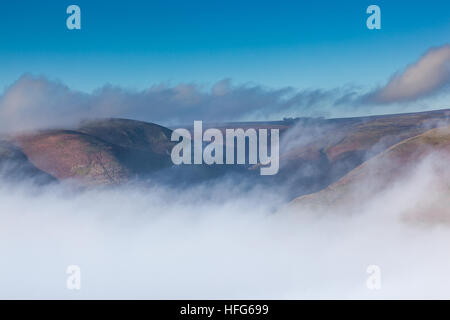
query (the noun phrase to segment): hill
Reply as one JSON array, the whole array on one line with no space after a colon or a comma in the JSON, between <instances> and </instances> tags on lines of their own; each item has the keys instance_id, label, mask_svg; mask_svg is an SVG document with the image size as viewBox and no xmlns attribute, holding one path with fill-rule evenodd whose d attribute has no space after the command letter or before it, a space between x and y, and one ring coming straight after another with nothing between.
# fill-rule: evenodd
<instances>
[{"instance_id":1,"label":"hill","mask_svg":"<svg viewBox=\"0 0 450 320\"><path fill-rule=\"evenodd\" d=\"M46 130L17 135L3 139L20 152L32 168L59 180L75 179L86 185L120 184L136 178L150 179L177 185L190 184L216 178L230 173L240 179L251 179L251 184L262 184L273 187L284 186L290 199L319 191L334 183L361 164L400 142L421 134L431 129L448 125L450 110L439 110L428 112L335 119L311 118L301 118L272 122L250 122L219 124L213 124L217 128L275 128L280 130L280 170L277 175L261 177L256 166L211 166L203 165L174 167L169 156L174 143L170 141L171 130L153 123L124 119L101 119L86 121L76 128L72 129ZM204 128L213 126L206 123Z\"/></svg>"},{"instance_id":2,"label":"hill","mask_svg":"<svg viewBox=\"0 0 450 320\"><path fill-rule=\"evenodd\" d=\"M348 206L363 205L373 197L387 189L393 187L395 183L401 182L417 173L421 165L427 160L431 161L436 181L432 183L443 187L439 190L447 193L447 199L450 199L450 175L447 169L447 165L450 160L450 125L430 130L418 135L404 140L392 146L378 155L358 166L336 182L319 192L299 197L290 203L292 208L304 207L315 208L326 208L336 210Z\"/></svg>"},{"instance_id":3,"label":"hill","mask_svg":"<svg viewBox=\"0 0 450 320\"><path fill-rule=\"evenodd\" d=\"M171 148L170 135L170 130L157 125L137 121L120 119L105 119L84 123L78 130L47 130L20 135L13 138L14 142L37 168L50 174L60 180L69 179L75 179L86 185L98 185L117 184L125 182L137 175L145 175L171 165L169 152Z\"/></svg>"},{"instance_id":4,"label":"hill","mask_svg":"<svg viewBox=\"0 0 450 320\"><path fill-rule=\"evenodd\" d=\"M7 141L0 141L0 176L5 179L12 180L22 180L27 177L33 177L34 181L40 184L52 182L57 181L54 177L39 169L32 164L24 153L17 147L11 143Z\"/></svg>"},{"instance_id":5,"label":"hill","mask_svg":"<svg viewBox=\"0 0 450 320\"><path fill-rule=\"evenodd\" d=\"M319 123L298 122L282 135L282 144L280 150L280 173L274 177L277 183L285 183L290 180L292 187L292 196L296 197L305 194L316 192L335 182L361 164L391 147L397 143L425 132L431 129L448 125L450 117L450 110L439 110L437 111L353 118L323 120Z\"/></svg>"}]
</instances>

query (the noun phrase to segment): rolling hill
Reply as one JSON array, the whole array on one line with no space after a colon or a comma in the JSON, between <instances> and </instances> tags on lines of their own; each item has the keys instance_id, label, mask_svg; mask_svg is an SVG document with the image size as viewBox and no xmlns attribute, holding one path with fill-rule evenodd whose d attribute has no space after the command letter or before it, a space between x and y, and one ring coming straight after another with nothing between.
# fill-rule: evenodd
<instances>
[{"instance_id":1,"label":"rolling hill","mask_svg":"<svg viewBox=\"0 0 450 320\"><path fill-rule=\"evenodd\" d=\"M85 185L103 185L123 183L138 175L145 175L171 165L169 152L171 148L170 135L170 130L157 125L136 121L120 119L105 119L84 123L78 130L48 130L19 135L13 138L14 142L37 168L50 174L60 180L69 179L75 179Z\"/></svg>"},{"instance_id":2,"label":"rolling hill","mask_svg":"<svg viewBox=\"0 0 450 320\"><path fill-rule=\"evenodd\" d=\"M236 179L250 179L252 184L263 184L267 186L285 186L290 199L319 191L331 185L365 162L400 143L434 128L449 125L450 110L438 110L429 112L334 119L310 118L287 119L283 121L269 122L250 122L219 124L205 124L205 127L228 128L275 128L280 130L280 172L274 176L260 176L257 167L245 166L212 166L202 165L177 167L172 164L170 154L174 143L170 141L172 130L155 124L140 121L124 119L98 119L83 122L79 127L68 130L63 128L25 133L3 138L4 142L15 149L16 159L22 158L33 174L42 173L59 180L72 179L84 185L103 185L120 184L135 179L150 178L156 181L168 181L175 185L192 184L232 173Z\"/></svg>"},{"instance_id":3,"label":"rolling hill","mask_svg":"<svg viewBox=\"0 0 450 320\"><path fill-rule=\"evenodd\" d=\"M450 196L450 173L446 165L450 162L450 126L445 126L426 131L426 132L404 140L390 147L386 150L355 168L336 182L318 192L296 198L290 205L293 208L306 207L316 209L331 208L337 211L348 206L363 205L373 197L394 186L394 184L417 173L418 168L428 159L432 165L435 179L433 184L441 187L439 192L445 192L448 203Z\"/></svg>"},{"instance_id":4,"label":"rolling hill","mask_svg":"<svg viewBox=\"0 0 450 320\"><path fill-rule=\"evenodd\" d=\"M289 181L292 186L291 193L294 198L298 196L319 191L335 182L361 164L389 148L397 143L425 132L433 128L449 125L450 110L439 110L437 111L352 118L332 119L315 122L301 121L297 122L287 131L282 136L282 144L280 150L280 172L272 178L279 184ZM283 144L283 139L291 142Z\"/></svg>"}]
</instances>

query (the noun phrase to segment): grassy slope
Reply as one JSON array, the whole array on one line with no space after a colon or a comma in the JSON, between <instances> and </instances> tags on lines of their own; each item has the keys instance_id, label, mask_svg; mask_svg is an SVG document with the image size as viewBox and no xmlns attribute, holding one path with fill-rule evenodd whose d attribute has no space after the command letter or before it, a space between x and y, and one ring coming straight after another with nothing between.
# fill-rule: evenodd
<instances>
[{"instance_id":1,"label":"grassy slope","mask_svg":"<svg viewBox=\"0 0 450 320\"><path fill-rule=\"evenodd\" d=\"M294 185L298 186L296 196L309 193L316 192L335 182L362 163L401 141L420 134L432 128L449 124L450 110L440 110L439 111L368 117L362 118L332 119L319 126L314 140L287 151L281 151L280 158L281 169L278 175L274 177L281 183L287 179L298 179ZM296 172L302 172L302 168L311 168L304 174L292 174ZM309 131L314 132L306 127L305 134ZM305 184L310 186L305 188Z\"/></svg>"},{"instance_id":2,"label":"grassy slope","mask_svg":"<svg viewBox=\"0 0 450 320\"><path fill-rule=\"evenodd\" d=\"M170 153L173 144L170 140L171 130L155 124L125 119L104 119L87 122L74 131L64 130L50 130L19 136L14 139L23 152L36 167L60 179L71 178L79 178L89 184L101 184L120 183L134 176L141 177L157 171L167 174L160 169L171 168ZM257 169L249 173L260 179L264 179L264 183L289 184L292 188L292 197L321 190L336 181L369 158L383 151L398 142L424 132L449 118L450 110L408 114L340 119L301 119L297 123L305 128L293 138L300 141L305 135L313 138L288 149L280 150L280 171L276 176L260 178ZM280 129L282 139L289 133L295 122L288 121L273 123L257 123L260 128L276 127ZM196 168L199 177L210 168L203 166ZM248 125L252 128L255 124L244 124L233 125L244 128ZM234 126L228 123L227 128ZM220 170L231 170L227 167Z\"/></svg>"},{"instance_id":3,"label":"grassy slope","mask_svg":"<svg viewBox=\"0 0 450 320\"><path fill-rule=\"evenodd\" d=\"M378 155L357 167L342 178L336 182L319 192L297 198L290 204L293 206L301 205L318 206L337 206L357 202L363 202L369 197L375 193L382 191L399 178L413 172L415 166L428 156L435 152L439 152L439 157L449 159L450 161L450 126L433 129L419 135L409 138L394 145Z\"/></svg>"}]
</instances>

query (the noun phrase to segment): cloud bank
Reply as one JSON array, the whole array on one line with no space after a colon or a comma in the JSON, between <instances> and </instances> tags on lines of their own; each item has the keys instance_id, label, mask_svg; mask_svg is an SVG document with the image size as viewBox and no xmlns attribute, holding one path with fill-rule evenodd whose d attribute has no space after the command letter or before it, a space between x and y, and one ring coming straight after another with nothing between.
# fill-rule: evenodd
<instances>
[{"instance_id":1,"label":"cloud bank","mask_svg":"<svg viewBox=\"0 0 450 320\"><path fill-rule=\"evenodd\" d=\"M384 103L402 102L415 101L422 98L436 94L444 89L448 89L450 85L450 44L439 47L432 48L425 53L419 60L409 66L402 72L395 74L384 87L379 88L365 97L369 102L385 104Z\"/></svg>"},{"instance_id":2,"label":"cloud bank","mask_svg":"<svg viewBox=\"0 0 450 320\"><path fill-rule=\"evenodd\" d=\"M17 185L1 182L0 187L0 252L2 259L0 266L0 298L18 298L99 299L104 298L145 299L248 299L353 298L387 299L392 298L450 298L448 249L450 212L445 204L445 195L436 191L436 174L428 161L412 171L410 176L371 198L363 207L346 206L345 215L335 211L320 212L298 209L290 213L274 212L272 206L285 200L279 197L284 193L265 188L246 189L231 180L222 180L218 183L178 190L162 187L123 186L119 188L75 191L63 184L36 188L23 182ZM81 269L81 291L71 291L66 288L66 267L77 264ZM365 286L369 275L366 270L369 265L377 265L382 269L381 290L370 290ZM416 208L437 203L443 204L446 214L437 222L431 210L418 217L414 216Z\"/></svg>"},{"instance_id":3,"label":"cloud bank","mask_svg":"<svg viewBox=\"0 0 450 320\"><path fill-rule=\"evenodd\" d=\"M256 85L233 85L230 80L219 81L209 89L193 84L180 84L175 86L157 85L142 91L136 91L110 86L105 86L89 94L72 90L60 82L49 80L43 77L35 77L31 75L25 75L8 88L0 99L0 125L3 130L26 130L50 127L60 127L77 124L85 118L106 117L121 117L153 122L164 125L183 124L191 124L195 120L215 122L247 120L257 120L280 119L285 115L290 115L297 110L307 110L312 111L316 108L320 108L330 103L338 92L337 90L311 90L297 91L292 88L271 89Z\"/></svg>"}]
</instances>

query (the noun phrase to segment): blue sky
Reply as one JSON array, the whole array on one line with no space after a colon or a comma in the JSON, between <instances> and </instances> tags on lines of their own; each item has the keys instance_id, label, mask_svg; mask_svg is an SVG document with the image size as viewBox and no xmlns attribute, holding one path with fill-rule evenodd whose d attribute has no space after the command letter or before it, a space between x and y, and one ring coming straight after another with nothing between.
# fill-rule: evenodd
<instances>
[{"instance_id":1,"label":"blue sky","mask_svg":"<svg viewBox=\"0 0 450 320\"><path fill-rule=\"evenodd\" d=\"M372 86L385 83L392 74L415 61L430 47L442 45L449 41L450 29L450 2L442 0L416 1L242 1L141 1L137 0L117 1L82 0L72 1L31 1L15 0L1 3L0 18L0 84L2 88L12 83L22 74L27 72L61 80L72 88L89 91L108 83L125 87L141 89L160 82L168 83L191 82L206 84L230 77L236 83L252 82L272 87L292 86L298 88L329 88L350 84ZM71 4L78 4L82 12L82 31L69 31L66 27L66 7ZM381 7L382 30L367 30L365 9L371 4L377 4Z\"/></svg>"}]
</instances>

